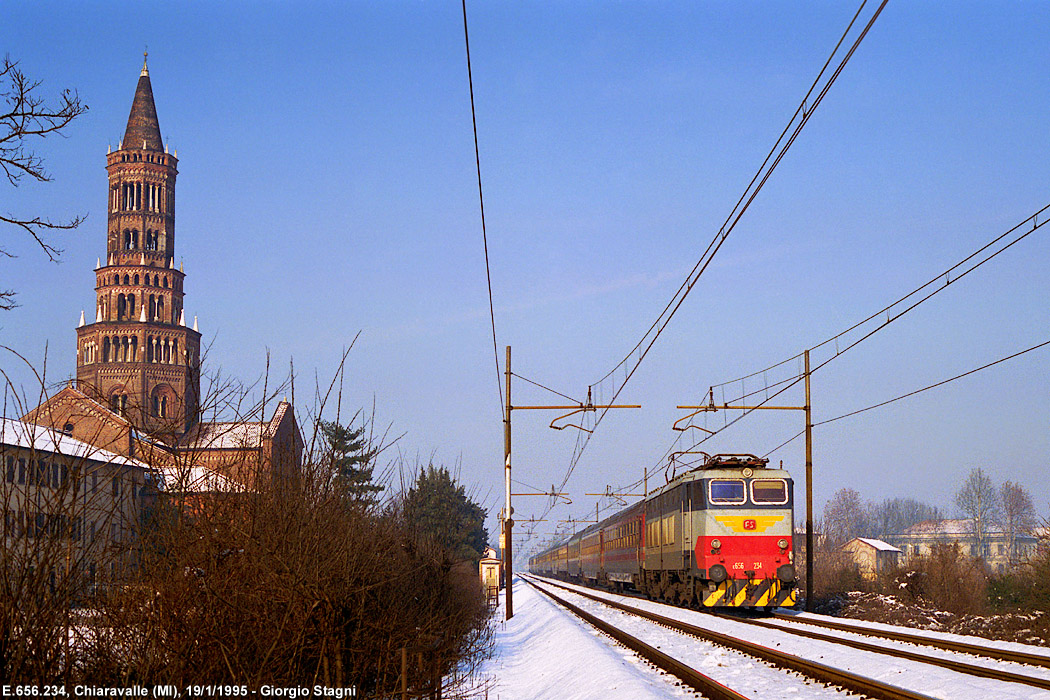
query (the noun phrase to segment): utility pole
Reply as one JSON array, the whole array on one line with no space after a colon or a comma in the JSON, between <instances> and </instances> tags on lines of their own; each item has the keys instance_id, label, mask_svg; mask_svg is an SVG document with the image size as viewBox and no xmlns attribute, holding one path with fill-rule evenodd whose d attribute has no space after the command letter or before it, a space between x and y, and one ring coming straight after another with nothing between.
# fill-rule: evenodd
<instances>
[{"instance_id":1,"label":"utility pole","mask_svg":"<svg viewBox=\"0 0 1050 700\"><path fill-rule=\"evenodd\" d=\"M567 414L555 418L549 426L553 429L561 430L567 427L572 427L588 432L592 432L575 424L555 425L556 421L583 412L593 412L597 409L630 408L640 408L640 405L595 405L591 403L590 388L588 392L587 403L567 406L513 406L511 399L511 345L506 347L506 402L504 418L505 486L506 501L503 530L504 536L504 546L503 550L506 581L505 608L507 621L513 617L512 577L513 571L512 559L513 555L512 533L513 523L513 509L511 503L511 420L512 410L570 410ZM553 486L551 495L563 496L565 494L556 494Z\"/></svg>"},{"instance_id":2,"label":"utility pole","mask_svg":"<svg viewBox=\"0 0 1050 700\"><path fill-rule=\"evenodd\" d=\"M511 397L511 348L508 344L506 348L506 402L504 424L505 480L506 503L505 508L504 533L505 607L505 620L510 620L513 616L513 541L512 537L513 519L513 512L511 502L511 412L512 408Z\"/></svg>"},{"instance_id":3,"label":"utility pole","mask_svg":"<svg viewBox=\"0 0 1050 700\"><path fill-rule=\"evenodd\" d=\"M706 406L676 406L680 409L690 409L694 411L675 422L673 429L679 431L695 428L709 433L713 432L697 426L689 425L680 428L679 424L703 412L711 412L719 410L803 410L805 419L806 489L806 612L812 612L813 606L813 503L812 422L810 377L811 377L809 349L804 354L805 406L727 405L715 405L712 387L709 402ZM791 523L792 531L795 523Z\"/></svg>"},{"instance_id":4,"label":"utility pole","mask_svg":"<svg viewBox=\"0 0 1050 700\"><path fill-rule=\"evenodd\" d=\"M806 482L806 603L805 607L807 612L813 612L813 550L814 546L812 517L813 509L813 487L812 436L811 397L810 392L810 359L809 350L805 350L805 418Z\"/></svg>"}]
</instances>

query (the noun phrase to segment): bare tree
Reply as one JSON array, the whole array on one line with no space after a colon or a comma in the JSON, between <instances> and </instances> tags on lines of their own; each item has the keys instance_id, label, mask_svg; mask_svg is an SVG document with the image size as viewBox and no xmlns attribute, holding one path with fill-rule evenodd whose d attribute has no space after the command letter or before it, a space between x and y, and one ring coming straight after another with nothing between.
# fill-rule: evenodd
<instances>
[{"instance_id":1,"label":"bare tree","mask_svg":"<svg viewBox=\"0 0 1050 700\"><path fill-rule=\"evenodd\" d=\"M989 527L1000 521L1001 508L1000 496L991 479L979 467L972 470L955 497L956 506L972 521L972 531L980 556L985 554L985 542Z\"/></svg>"},{"instance_id":2,"label":"bare tree","mask_svg":"<svg viewBox=\"0 0 1050 700\"><path fill-rule=\"evenodd\" d=\"M1016 561L1020 558L1016 543L1016 537L1020 534L1029 534L1037 527L1037 521L1034 506L1029 492L1020 484L1007 481L1002 484L1000 490L1001 510L999 522L1008 537L1009 547L1009 554L1011 561Z\"/></svg>"},{"instance_id":3,"label":"bare tree","mask_svg":"<svg viewBox=\"0 0 1050 700\"><path fill-rule=\"evenodd\" d=\"M59 133L73 120L88 110L75 91L63 90L54 102L36 93L42 81L34 81L21 72L17 62L5 57L0 65L0 98L4 104L0 108L0 165L9 183L16 188L25 178L46 183L52 179L45 169L43 160L27 146L26 140L31 137L45 138L49 135ZM56 222L40 215L30 216L0 212L0 221L22 229L30 235L53 262L62 252L46 240L47 233L56 230L67 230L75 228L84 220L83 216L76 216L65 222ZM0 310L8 310L15 306L13 290L0 289ZM0 246L0 257L14 257L5 249Z\"/></svg>"},{"instance_id":4,"label":"bare tree","mask_svg":"<svg viewBox=\"0 0 1050 700\"><path fill-rule=\"evenodd\" d=\"M909 498L892 498L869 506L869 523L871 536L883 539L901 533L909 527L923 521L944 519L945 515L941 509L923 502Z\"/></svg>"},{"instance_id":5,"label":"bare tree","mask_svg":"<svg viewBox=\"0 0 1050 700\"><path fill-rule=\"evenodd\" d=\"M842 488L837 491L825 505L823 519L825 530L826 544L832 548L836 547L856 537L866 535L869 528L867 511L858 492L850 488Z\"/></svg>"}]
</instances>

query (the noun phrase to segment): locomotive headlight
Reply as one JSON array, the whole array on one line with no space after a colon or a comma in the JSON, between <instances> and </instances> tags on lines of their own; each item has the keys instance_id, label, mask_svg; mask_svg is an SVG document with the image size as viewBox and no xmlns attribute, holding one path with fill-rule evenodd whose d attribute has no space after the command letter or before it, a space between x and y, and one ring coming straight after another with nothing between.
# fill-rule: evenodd
<instances>
[{"instance_id":1,"label":"locomotive headlight","mask_svg":"<svg viewBox=\"0 0 1050 700\"><path fill-rule=\"evenodd\" d=\"M721 548L721 544L720 540L716 538L711 541L711 548L716 550Z\"/></svg>"},{"instance_id":2,"label":"locomotive headlight","mask_svg":"<svg viewBox=\"0 0 1050 700\"><path fill-rule=\"evenodd\" d=\"M789 544L787 540L782 538L782 539L778 540L778 547L783 550L787 549Z\"/></svg>"}]
</instances>

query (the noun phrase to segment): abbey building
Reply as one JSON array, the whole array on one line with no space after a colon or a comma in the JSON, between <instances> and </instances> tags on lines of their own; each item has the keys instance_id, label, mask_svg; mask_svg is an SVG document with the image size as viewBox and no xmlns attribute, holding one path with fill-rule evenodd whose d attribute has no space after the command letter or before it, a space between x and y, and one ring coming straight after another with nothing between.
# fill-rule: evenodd
<instances>
[{"instance_id":1,"label":"abbey building","mask_svg":"<svg viewBox=\"0 0 1050 700\"><path fill-rule=\"evenodd\" d=\"M95 306L93 320L82 313L76 332L76 381L24 416L23 421L53 428L96 447L144 461L182 461L209 468L248 487L260 476L288 475L298 470L303 444L289 403L278 403L271 420L212 423L202 421L200 336L195 319L188 327L184 306L185 273L176 265L175 190L179 159L163 145L148 68L144 62L137 84L124 136L117 149L106 154L106 169L108 174L106 252L95 269Z\"/></svg>"}]
</instances>

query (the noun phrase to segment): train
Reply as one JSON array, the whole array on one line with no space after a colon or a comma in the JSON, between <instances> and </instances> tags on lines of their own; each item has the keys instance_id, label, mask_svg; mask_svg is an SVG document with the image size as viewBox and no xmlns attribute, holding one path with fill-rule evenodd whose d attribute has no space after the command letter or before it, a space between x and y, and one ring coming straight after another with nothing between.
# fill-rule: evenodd
<instances>
[{"instance_id":1,"label":"train","mask_svg":"<svg viewBox=\"0 0 1050 700\"><path fill-rule=\"evenodd\" d=\"M767 459L748 454L705 455L701 465L673 478L640 501L530 557L529 569L532 574L616 590L635 590L650 598L691 607L768 609L794 606L797 595L797 580L793 550L793 483L788 471L770 467Z\"/></svg>"}]
</instances>

